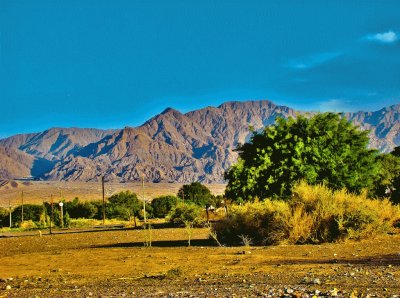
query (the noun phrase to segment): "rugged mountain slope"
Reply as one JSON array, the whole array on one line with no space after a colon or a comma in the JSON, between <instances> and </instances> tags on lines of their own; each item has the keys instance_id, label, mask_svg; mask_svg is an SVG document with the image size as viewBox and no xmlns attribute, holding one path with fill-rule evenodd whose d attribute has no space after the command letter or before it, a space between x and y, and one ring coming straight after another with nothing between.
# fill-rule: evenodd
<instances>
[{"instance_id":1,"label":"rugged mountain slope","mask_svg":"<svg viewBox=\"0 0 400 298\"><path fill-rule=\"evenodd\" d=\"M260 128L273 122L277 116L289 117L295 115L295 111L289 108L277 106L269 101L254 101L250 102L230 102L217 107L209 107L184 114L170 108L148 121L138 128L131 128L127 127L95 144L91 144L57 165L45 178L51 179L80 180L98 180L100 174L105 173L108 179L117 179L123 181L138 180L143 173L147 179L153 181L174 181L185 182L198 180L206 182L223 182L223 172L236 160L237 155L233 150L239 142L244 142L250 132L249 127Z\"/></svg>"},{"instance_id":2,"label":"rugged mountain slope","mask_svg":"<svg viewBox=\"0 0 400 298\"><path fill-rule=\"evenodd\" d=\"M8 179L18 177L23 177L30 176L34 161L33 157L17 149L8 147L0 146L0 179Z\"/></svg>"},{"instance_id":3,"label":"rugged mountain slope","mask_svg":"<svg viewBox=\"0 0 400 298\"><path fill-rule=\"evenodd\" d=\"M237 155L233 150L239 142L244 142L250 134L249 126L256 130L273 123L278 116L289 117L302 112L283 106L278 106L269 101L249 101L247 102L229 102L216 107L209 107L184 114L170 108L136 128L126 127L122 130L106 131L87 129L51 129L39 134L19 135L0 141L3 145L20 149L44 161L52 162L50 171L42 177L46 179L59 180L68 180L95 181L105 174L108 179L123 181L138 180L143 173L148 181L188 182L198 180L206 182L223 182L223 172L236 160ZM400 144L400 104L374 112L347 113L343 115L364 129L370 129L371 146L387 152Z\"/></svg>"},{"instance_id":4,"label":"rugged mountain slope","mask_svg":"<svg viewBox=\"0 0 400 298\"><path fill-rule=\"evenodd\" d=\"M44 158L51 161L55 160L59 160L64 158L75 151L89 144L97 141L114 132L113 130L86 129L76 128L52 128L40 133L16 135L2 140L0 140L0 145L7 147L17 148L27 153L36 157Z\"/></svg>"},{"instance_id":5,"label":"rugged mountain slope","mask_svg":"<svg viewBox=\"0 0 400 298\"><path fill-rule=\"evenodd\" d=\"M30 176L40 177L54 166L58 161L62 160L71 154L91 143L101 140L106 136L112 134L115 130L84 129L78 128L52 128L41 133L23 134L16 135L5 139L0 140L0 146L7 149L10 152L17 152L12 155L18 154L19 158L20 164L15 164L3 155L0 158L0 172L7 173L8 178L16 178ZM33 160L29 163L21 162L27 158ZM24 169L27 166L29 170Z\"/></svg>"},{"instance_id":6,"label":"rugged mountain slope","mask_svg":"<svg viewBox=\"0 0 400 298\"><path fill-rule=\"evenodd\" d=\"M346 118L353 122L354 124L359 125L361 129L370 130L370 147L379 149L384 152L389 152L393 150L393 148L400 145L400 103L389 107L387 107L375 112L367 112L347 113L345 114Z\"/></svg>"}]
</instances>

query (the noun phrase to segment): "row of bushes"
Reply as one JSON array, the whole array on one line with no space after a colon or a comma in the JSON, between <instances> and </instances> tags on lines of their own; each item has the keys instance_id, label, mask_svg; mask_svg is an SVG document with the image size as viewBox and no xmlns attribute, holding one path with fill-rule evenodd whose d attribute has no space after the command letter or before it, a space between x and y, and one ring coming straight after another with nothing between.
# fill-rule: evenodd
<instances>
[{"instance_id":1,"label":"row of bushes","mask_svg":"<svg viewBox=\"0 0 400 298\"><path fill-rule=\"evenodd\" d=\"M247 203L242 206L232 206L228 216L214 225L215 233L220 241L229 244L240 244L240 238L252 239L255 244L278 244L282 243L295 244L329 242L350 239L364 239L380 234L393 232L400 223L400 207L392 205L389 200L372 200L367 198L366 194L356 195L343 190L339 191L333 191L323 185L311 186L303 182L293 188L293 197L289 200L266 200L262 202Z\"/></svg>"},{"instance_id":2,"label":"row of bushes","mask_svg":"<svg viewBox=\"0 0 400 298\"><path fill-rule=\"evenodd\" d=\"M122 192L112 196L105 205L106 219L130 220L143 219L143 204L134 193L128 192ZM64 218L64 226L68 227L70 223L70 219L82 218L100 220L103 218L103 205L102 201L87 201L83 202L76 198L71 201L64 202L63 206ZM146 203L146 214L147 218L164 218L177 206L181 204L181 200L175 196L162 196L152 200L150 204ZM37 227L48 227L50 223L51 205L47 202L41 205L27 204L23 205L23 217L24 221L33 221ZM11 214L13 226L17 226L21 224L22 220L22 206L18 206L13 209ZM9 227L9 209L4 208L0 208L0 227ZM53 207L54 226L61 226L60 208L56 202ZM186 204L192 205L188 201ZM196 210L201 208L197 206Z\"/></svg>"}]
</instances>

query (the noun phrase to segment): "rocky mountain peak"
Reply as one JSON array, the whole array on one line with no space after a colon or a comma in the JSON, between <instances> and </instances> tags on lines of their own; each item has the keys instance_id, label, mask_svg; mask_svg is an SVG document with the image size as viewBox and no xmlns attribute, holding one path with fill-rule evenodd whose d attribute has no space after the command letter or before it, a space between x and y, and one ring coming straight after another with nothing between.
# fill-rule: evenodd
<instances>
[{"instance_id":1,"label":"rocky mountain peak","mask_svg":"<svg viewBox=\"0 0 400 298\"><path fill-rule=\"evenodd\" d=\"M294 117L300 112L285 106L279 106L267 100L245 102L233 101L224 103L217 107L208 107L183 114L172 108L168 108L138 127L125 127L120 130L105 130L66 128L53 128L40 133L14 136L0 141L0 145L19 150L13 155L16 160L21 153L33 158L51 162L51 168L41 178L55 180L66 180L95 181L105 173L108 180L127 181L137 180L144 173L148 181L187 182L197 181L212 182L223 182L223 172L236 161L237 155L234 151L238 143L244 143L251 133L250 127L257 130L274 123L277 117ZM386 152L400 144L400 105L396 105L374 112L360 112L342 114L363 129L370 130L370 146ZM4 162L8 167L12 162ZM29 165L30 159L25 164ZM26 167L22 170L26 172Z\"/></svg>"}]
</instances>

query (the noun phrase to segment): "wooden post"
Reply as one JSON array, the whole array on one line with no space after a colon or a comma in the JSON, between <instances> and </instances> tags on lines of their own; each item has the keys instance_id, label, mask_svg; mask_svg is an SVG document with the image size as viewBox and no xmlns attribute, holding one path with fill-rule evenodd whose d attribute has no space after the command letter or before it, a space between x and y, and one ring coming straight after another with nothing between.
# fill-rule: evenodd
<instances>
[{"instance_id":1,"label":"wooden post","mask_svg":"<svg viewBox=\"0 0 400 298\"><path fill-rule=\"evenodd\" d=\"M51 193L51 211L50 226L50 234L52 234L52 222L54 221L54 217L53 202L53 197Z\"/></svg>"},{"instance_id":2,"label":"wooden post","mask_svg":"<svg viewBox=\"0 0 400 298\"><path fill-rule=\"evenodd\" d=\"M22 190L21 195L21 204L22 202L21 209L21 223L23 223L24 219L24 195Z\"/></svg>"},{"instance_id":3,"label":"wooden post","mask_svg":"<svg viewBox=\"0 0 400 298\"><path fill-rule=\"evenodd\" d=\"M61 226L62 230L64 227L64 223L63 219L64 221L63 214L63 202L61 201L59 202L60 210L60 214Z\"/></svg>"},{"instance_id":4,"label":"wooden post","mask_svg":"<svg viewBox=\"0 0 400 298\"><path fill-rule=\"evenodd\" d=\"M12 226L12 214L11 201L11 197L9 200L9 219L10 229Z\"/></svg>"},{"instance_id":5,"label":"wooden post","mask_svg":"<svg viewBox=\"0 0 400 298\"><path fill-rule=\"evenodd\" d=\"M105 181L105 177L103 174L102 179L102 201L103 199L102 206L103 220L102 222L104 226L105 224L105 187L104 185Z\"/></svg>"},{"instance_id":6,"label":"wooden post","mask_svg":"<svg viewBox=\"0 0 400 298\"><path fill-rule=\"evenodd\" d=\"M144 193L144 174L142 174L142 191L143 203L144 217L144 221L145 225L147 223L146 214L145 198Z\"/></svg>"}]
</instances>

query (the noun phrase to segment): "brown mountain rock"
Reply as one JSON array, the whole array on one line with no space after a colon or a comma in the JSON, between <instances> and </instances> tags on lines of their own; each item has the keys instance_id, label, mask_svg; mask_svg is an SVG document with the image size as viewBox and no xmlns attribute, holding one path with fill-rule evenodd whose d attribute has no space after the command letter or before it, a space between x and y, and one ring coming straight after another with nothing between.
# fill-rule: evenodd
<instances>
[{"instance_id":1,"label":"brown mountain rock","mask_svg":"<svg viewBox=\"0 0 400 298\"><path fill-rule=\"evenodd\" d=\"M238 143L244 143L251 134L251 130L257 130L274 123L277 117L294 117L299 113L306 113L283 106L279 106L267 100L262 101L228 102L216 107L209 107L184 114L171 108L165 110L138 127L126 127L120 130L107 131L88 129L51 129L39 134L20 135L0 141L3 145L19 149L38 158L53 162L42 178L51 180L86 181L98 181L103 174L110 180L125 181L139 180L143 173L148 181L162 182L182 182L201 181L209 183L216 182L223 182L223 172L236 161L237 155L234 151ZM345 117L364 129L370 129L371 146L385 152L391 151L400 141L400 104L374 112L345 113Z\"/></svg>"}]
</instances>

